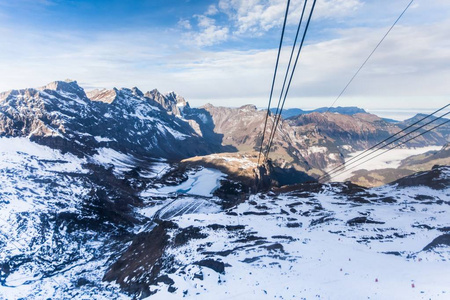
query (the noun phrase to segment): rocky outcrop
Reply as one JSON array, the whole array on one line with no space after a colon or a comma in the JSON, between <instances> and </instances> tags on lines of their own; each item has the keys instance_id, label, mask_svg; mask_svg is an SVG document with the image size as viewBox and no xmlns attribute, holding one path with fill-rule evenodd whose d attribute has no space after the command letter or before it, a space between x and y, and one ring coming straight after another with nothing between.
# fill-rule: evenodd
<instances>
[{"instance_id":1,"label":"rocky outcrop","mask_svg":"<svg viewBox=\"0 0 450 300\"><path fill-rule=\"evenodd\" d=\"M398 185L400 187L425 186L433 189L438 190L446 189L449 185L449 181L450 167L448 166L436 166L430 171L419 172L409 176L400 179L390 184L394 185Z\"/></svg>"},{"instance_id":2,"label":"rocky outcrop","mask_svg":"<svg viewBox=\"0 0 450 300\"><path fill-rule=\"evenodd\" d=\"M190 108L189 103L182 97L174 92L170 92L164 95L160 93L157 89L152 90L152 91L145 93L145 97L149 98L160 105L164 109L171 114L178 116L182 116L185 108L188 109Z\"/></svg>"}]
</instances>

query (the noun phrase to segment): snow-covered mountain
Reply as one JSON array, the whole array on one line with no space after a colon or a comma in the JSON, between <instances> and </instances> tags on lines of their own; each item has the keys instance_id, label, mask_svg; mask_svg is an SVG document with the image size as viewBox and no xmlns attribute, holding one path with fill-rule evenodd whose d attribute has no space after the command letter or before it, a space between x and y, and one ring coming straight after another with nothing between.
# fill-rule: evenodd
<instances>
[{"instance_id":1,"label":"snow-covered mountain","mask_svg":"<svg viewBox=\"0 0 450 300\"><path fill-rule=\"evenodd\" d=\"M232 153L222 156L217 152L253 149L265 114L252 106L231 109L208 107L193 110L182 97L172 93L163 95L155 90L145 94L136 89L97 90L87 93L74 81L52 83L43 88L12 91L0 94L0 299L115 299L244 298L329 298L333 299L386 298L409 299L426 297L444 299L449 295L447 270L450 257L449 243L450 168L442 165L379 188L367 189L348 183L319 184L309 183L250 194L253 183L239 179L248 173L253 174L257 159L254 155ZM310 153L322 153L316 143L325 137L316 129L300 134L283 122L283 137L275 141L286 152L304 147ZM216 169L193 162L222 159L222 168ZM187 163L179 163L177 159L205 154L209 156L190 158ZM300 152L305 167L313 157ZM222 172L233 168L239 176L233 177ZM426 157L419 162L430 162Z\"/></svg>"},{"instance_id":2,"label":"snow-covered mountain","mask_svg":"<svg viewBox=\"0 0 450 300\"><path fill-rule=\"evenodd\" d=\"M99 153L107 149L146 157L176 159L220 151L221 148L211 144L197 134L187 122L170 114L154 100L146 96L136 88L105 90L90 92L88 97L83 89L74 81L58 81L38 89L14 90L0 94L0 136L19 137L27 137L41 144L45 145L81 156Z\"/></svg>"},{"instance_id":3,"label":"snow-covered mountain","mask_svg":"<svg viewBox=\"0 0 450 300\"><path fill-rule=\"evenodd\" d=\"M97 90L86 93L75 81L58 81L37 89L14 90L0 94L0 136L27 137L41 144L80 156L102 155L106 151L115 151L132 157L149 159L154 158L177 159L220 152L248 152L259 151L266 112L258 110L252 105L246 105L239 108L216 107L209 105L199 108L191 108L185 99L173 92L162 94L155 89L144 94L137 88L127 89ZM285 168L291 167L315 177L323 174L324 170L344 162L345 155L351 152L364 149L377 143L411 123L414 119L394 124L388 123L374 115L363 113L349 115L313 112L295 117L287 121L282 120L273 144L271 157L275 165ZM409 146L442 145L448 142L450 127L444 126L437 131L427 134L410 143ZM267 127L272 128L273 118L272 116Z\"/></svg>"},{"instance_id":4,"label":"snow-covered mountain","mask_svg":"<svg viewBox=\"0 0 450 300\"><path fill-rule=\"evenodd\" d=\"M69 153L64 153L33 142L26 138L6 138L2 137L0 143L0 299L64 299L74 297L81 294L85 298L91 295L100 298L113 298L120 292L118 288L111 287L105 288L100 279L103 275L103 269L109 258L124 249L124 239L132 233L133 225L143 223L133 211L134 207L142 205L142 200L133 194L133 182L125 177L121 170L126 171L122 162L117 170L109 164L93 163ZM121 177L113 171L120 171Z\"/></svg>"}]
</instances>

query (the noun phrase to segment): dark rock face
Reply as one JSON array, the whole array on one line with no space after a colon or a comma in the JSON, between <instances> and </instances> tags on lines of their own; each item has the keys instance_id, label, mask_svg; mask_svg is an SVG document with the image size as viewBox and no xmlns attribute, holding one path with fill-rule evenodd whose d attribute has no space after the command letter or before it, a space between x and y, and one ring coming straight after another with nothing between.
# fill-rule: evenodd
<instances>
[{"instance_id":1,"label":"dark rock face","mask_svg":"<svg viewBox=\"0 0 450 300\"><path fill-rule=\"evenodd\" d=\"M206 234L202 233L201 232L200 228L196 228L191 226L181 230L175 237L174 241L174 245L175 247L180 246L185 244L191 239L200 239L205 238L208 236Z\"/></svg>"},{"instance_id":2,"label":"dark rock face","mask_svg":"<svg viewBox=\"0 0 450 300\"><path fill-rule=\"evenodd\" d=\"M150 296L152 294L149 288L150 285L157 283L158 276L163 264L162 259L165 249L168 245L169 241L169 237L167 234L167 228L174 228L176 224L166 221L158 225L151 232L145 232L136 236L130 246L112 266L106 272L103 280L116 282L120 285L122 289L132 294L138 294L142 298Z\"/></svg>"},{"instance_id":3,"label":"dark rock face","mask_svg":"<svg viewBox=\"0 0 450 300\"><path fill-rule=\"evenodd\" d=\"M366 217L357 217L347 221L347 224L352 226L360 224L385 224L385 222L376 221L369 219Z\"/></svg>"},{"instance_id":4,"label":"dark rock face","mask_svg":"<svg viewBox=\"0 0 450 300\"><path fill-rule=\"evenodd\" d=\"M196 133L188 123L170 114L158 104L156 100L146 97L137 88L129 89L95 91L89 94L92 99L91 101L84 91L76 82L55 82L40 89L28 89L0 94L0 136L8 136L12 137L27 136L34 141L67 152L71 152L81 156L85 154L91 155L96 153L98 148L107 147L123 153L130 153L147 157L161 157L171 159L177 159L220 151L221 147L210 143Z\"/></svg>"},{"instance_id":5,"label":"dark rock face","mask_svg":"<svg viewBox=\"0 0 450 300\"><path fill-rule=\"evenodd\" d=\"M195 263L194 264L212 269L213 270L218 273L223 274L225 274L225 264L222 262L210 259L206 259Z\"/></svg>"},{"instance_id":6,"label":"dark rock face","mask_svg":"<svg viewBox=\"0 0 450 300\"><path fill-rule=\"evenodd\" d=\"M450 166L436 166L430 171L416 173L410 176L405 177L391 183L393 185L397 184L400 187L420 186L424 186L432 188L437 190L444 189L450 185L448 177L443 174L450 174Z\"/></svg>"},{"instance_id":7,"label":"dark rock face","mask_svg":"<svg viewBox=\"0 0 450 300\"><path fill-rule=\"evenodd\" d=\"M425 247L424 246L423 251L433 250L435 248L441 246L445 246L450 247L450 234L443 234L434 239L432 242Z\"/></svg>"}]
</instances>

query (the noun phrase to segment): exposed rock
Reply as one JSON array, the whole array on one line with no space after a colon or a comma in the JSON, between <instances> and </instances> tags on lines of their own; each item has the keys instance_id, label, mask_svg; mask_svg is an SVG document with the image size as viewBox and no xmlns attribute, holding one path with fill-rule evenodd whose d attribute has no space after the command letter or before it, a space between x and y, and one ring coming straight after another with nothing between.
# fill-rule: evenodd
<instances>
[{"instance_id":1,"label":"exposed rock","mask_svg":"<svg viewBox=\"0 0 450 300\"><path fill-rule=\"evenodd\" d=\"M362 224L385 224L385 222L376 221L369 219L366 217L356 217L352 219L347 221L347 224L352 226Z\"/></svg>"},{"instance_id":2,"label":"exposed rock","mask_svg":"<svg viewBox=\"0 0 450 300\"><path fill-rule=\"evenodd\" d=\"M121 255L119 259L110 266L104 276L103 280L108 281L113 281L117 283L126 291L133 294L139 294L143 298L151 296L150 285L157 283L163 262L161 259L169 242L169 236L167 233L167 228L174 228L176 224L166 221L158 225L150 232L145 232L138 235L134 238L132 243L125 252Z\"/></svg>"},{"instance_id":3,"label":"exposed rock","mask_svg":"<svg viewBox=\"0 0 450 300\"><path fill-rule=\"evenodd\" d=\"M427 251L432 250L437 247L446 247L444 246L450 247L450 234L443 234L434 239L432 242L423 248L423 251Z\"/></svg>"},{"instance_id":4,"label":"exposed rock","mask_svg":"<svg viewBox=\"0 0 450 300\"><path fill-rule=\"evenodd\" d=\"M392 183L392 185L398 185L399 187L422 186L426 186L437 190L444 189L450 186L450 181L448 177L443 175L444 173L448 174L450 171L450 166L435 166L431 171L421 172L416 173L410 176L405 177L398 180Z\"/></svg>"},{"instance_id":5,"label":"exposed rock","mask_svg":"<svg viewBox=\"0 0 450 300\"><path fill-rule=\"evenodd\" d=\"M212 269L213 270L218 273L223 274L225 274L225 264L222 262L211 259L204 259L206 260L202 260L195 263L194 264Z\"/></svg>"},{"instance_id":6,"label":"exposed rock","mask_svg":"<svg viewBox=\"0 0 450 300\"><path fill-rule=\"evenodd\" d=\"M202 239L207 237L207 235L203 233L201 233L201 229L190 226L190 227L185 228L180 230L176 235L173 242L175 247L180 246L185 244L191 239Z\"/></svg>"}]
</instances>

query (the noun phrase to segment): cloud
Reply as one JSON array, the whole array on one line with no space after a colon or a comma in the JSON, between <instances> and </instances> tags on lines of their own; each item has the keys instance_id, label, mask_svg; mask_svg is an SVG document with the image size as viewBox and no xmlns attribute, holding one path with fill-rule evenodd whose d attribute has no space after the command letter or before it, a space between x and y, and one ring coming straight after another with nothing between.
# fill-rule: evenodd
<instances>
[{"instance_id":1,"label":"cloud","mask_svg":"<svg viewBox=\"0 0 450 300\"><path fill-rule=\"evenodd\" d=\"M178 26L182 28L183 29L187 30L191 30L192 28L192 26L189 20L185 19L180 19L178 22Z\"/></svg>"},{"instance_id":2,"label":"cloud","mask_svg":"<svg viewBox=\"0 0 450 300\"><path fill-rule=\"evenodd\" d=\"M206 46L210 46L227 40L229 36L229 28L224 26L220 26L216 25L216 20L205 15L196 15L198 31L191 31L185 34L185 40L187 44L199 46L201 47Z\"/></svg>"},{"instance_id":3,"label":"cloud","mask_svg":"<svg viewBox=\"0 0 450 300\"><path fill-rule=\"evenodd\" d=\"M270 30L274 28L281 27L284 17L286 8L286 1L282 0L219 0L218 4L209 6L203 15L194 15L194 17L200 30L191 30L187 35L187 40L197 42L197 46L208 46L224 42L234 37L260 37L266 34ZM315 14L315 18L341 18L355 12L358 8L362 6L360 0L324 0L318 2ZM291 1L287 25L293 25L298 23L304 2L300 0ZM226 16L226 21L219 25L214 17L219 17ZM309 1L309 9L313 1Z\"/></svg>"},{"instance_id":4,"label":"cloud","mask_svg":"<svg viewBox=\"0 0 450 300\"><path fill-rule=\"evenodd\" d=\"M205 13L206 16L211 16L215 15L219 13L219 11L216 6L217 5L210 5Z\"/></svg>"},{"instance_id":5,"label":"cloud","mask_svg":"<svg viewBox=\"0 0 450 300\"><path fill-rule=\"evenodd\" d=\"M385 107L407 107L412 108L437 107L448 101L446 97L450 96L450 88L447 83L450 79L450 41L445 37L450 35L450 22L446 21L419 27L413 26L397 26L373 56L336 105L355 105L368 108ZM310 107L330 105L341 91L384 34L388 28L352 28L339 30L335 39L323 41L305 46L300 59L287 102L290 107ZM176 74L177 82L183 82L197 91L189 98L197 100L196 104L208 101L237 106L246 102L252 102L263 107L267 100L277 50L262 50L260 51L226 51L218 53L201 52L202 59L184 65L184 72ZM286 66L288 49L284 49L280 70ZM279 92L283 73L279 72L275 96Z\"/></svg>"},{"instance_id":6,"label":"cloud","mask_svg":"<svg viewBox=\"0 0 450 300\"><path fill-rule=\"evenodd\" d=\"M275 27L280 27L285 14L286 6L286 1L280 0L220 0L218 5L221 11L226 14L233 23L233 27L235 27L235 34L239 35L258 32L265 32ZM314 14L316 18L340 18L348 15L354 12L362 5L360 0L323 0L317 2L316 10ZM288 24L296 24L301 14L304 1L296 0L292 1L289 9ZM308 9L310 8L313 1L309 1Z\"/></svg>"},{"instance_id":7,"label":"cloud","mask_svg":"<svg viewBox=\"0 0 450 300\"><path fill-rule=\"evenodd\" d=\"M253 103L261 107L266 106L277 49L240 51L233 50L209 51L192 48L175 47L176 37L161 38L160 32L118 32L102 33L90 36L74 33L51 33L13 32L3 32L0 47L0 90L39 86L55 80L71 78L90 86L110 88L114 86L137 86L145 90L157 88L163 91L175 90L187 98L194 105L201 105L210 102L217 105L239 106L245 103ZM402 106L406 105L411 108L429 106L438 107L450 93L450 51L450 20L420 27L410 26L400 26L395 28L336 105L355 105L367 108ZM388 28L351 28L338 30L336 38L307 45L302 53L287 101L287 107L309 107L330 105ZM207 30L216 25L210 20L204 19L200 21L205 30L205 40ZM286 66L288 49L284 49L280 69ZM275 95L279 92L281 74L280 72ZM157 39L158 43L143 43Z\"/></svg>"},{"instance_id":8,"label":"cloud","mask_svg":"<svg viewBox=\"0 0 450 300\"><path fill-rule=\"evenodd\" d=\"M363 6L363 3L359 0L325 0L317 2L317 6L315 12L315 18L340 18L348 16L352 14Z\"/></svg>"}]
</instances>

